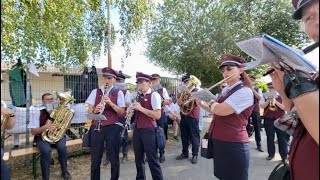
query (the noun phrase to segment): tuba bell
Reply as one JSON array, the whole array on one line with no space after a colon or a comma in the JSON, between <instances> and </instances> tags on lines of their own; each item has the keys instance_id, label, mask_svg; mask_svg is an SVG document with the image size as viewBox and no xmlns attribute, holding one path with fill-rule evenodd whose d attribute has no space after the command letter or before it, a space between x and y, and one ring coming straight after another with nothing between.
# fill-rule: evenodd
<instances>
[{"instance_id":1,"label":"tuba bell","mask_svg":"<svg viewBox=\"0 0 320 180\"><path fill-rule=\"evenodd\" d=\"M70 102L75 100L74 98L69 95L65 93L63 93L55 92L59 101L59 105L57 108L53 109L51 113L50 114L51 119L48 119L47 123L51 123L56 124L56 128L52 131L46 130L41 133L42 139L50 143L55 143L62 139L65 134L65 132L69 126L74 115L74 111L67 106Z\"/></svg>"},{"instance_id":2,"label":"tuba bell","mask_svg":"<svg viewBox=\"0 0 320 180\"><path fill-rule=\"evenodd\" d=\"M196 104L195 100L193 99L192 98L190 93L191 93L193 87L196 86L201 86L201 82L196 76L190 75L189 85L188 83L187 87L187 91L182 93L181 94L179 99L183 102L180 106L180 110L183 115L187 115L191 113L191 111L195 108ZM187 102L189 103L186 103Z\"/></svg>"}]
</instances>

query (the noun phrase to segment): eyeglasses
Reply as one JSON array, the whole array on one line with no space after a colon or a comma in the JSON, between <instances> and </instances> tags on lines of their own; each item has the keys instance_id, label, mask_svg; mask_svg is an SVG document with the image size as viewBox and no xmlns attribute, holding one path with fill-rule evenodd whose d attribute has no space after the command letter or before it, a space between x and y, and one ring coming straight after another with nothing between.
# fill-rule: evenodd
<instances>
[{"instance_id":1,"label":"eyeglasses","mask_svg":"<svg viewBox=\"0 0 320 180\"><path fill-rule=\"evenodd\" d=\"M221 73L224 73L225 69L226 71L230 71L236 67L234 66L224 66L219 69Z\"/></svg>"},{"instance_id":2,"label":"eyeglasses","mask_svg":"<svg viewBox=\"0 0 320 180\"><path fill-rule=\"evenodd\" d=\"M135 83L138 84L142 84L146 82L146 80L139 80Z\"/></svg>"}]
</instances>

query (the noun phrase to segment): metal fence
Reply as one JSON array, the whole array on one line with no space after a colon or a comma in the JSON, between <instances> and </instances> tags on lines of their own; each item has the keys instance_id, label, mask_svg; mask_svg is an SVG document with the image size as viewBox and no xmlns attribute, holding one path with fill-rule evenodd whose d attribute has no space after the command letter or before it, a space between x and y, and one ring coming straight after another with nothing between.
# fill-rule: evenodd
<instances>
[{"instance_id":1,"label":"metal fence","mask_svg":"<svg viewBox=\"0 0 320 180\"><path fill-rule=\"evenodd\" d=\"M43 108L41 98L44 93L51 93L56 98L54 91L59 92L63 92L69 89L71 90L71 95L77 100L70 105L70 108L75 112L71 123L71 127L67 130L67 139L81 138L84 131L83 127L87 121L86 114L87 111L85 101L92 90L98 86L104 85L101 76L101 69L96 69L94 74L94 68L89 69L77 68L70 69L63 73L59 69L53 68L48 68L45 70L38 70L39 77L32 74L24 72L22 68L15 70L15 66L4 66L2 63L1 68L2 77L1 88L1 101L5 103L8 108L14 110L16 121L15 126L10 130L6 130L6 135L2 145L5 149L7 151L14 149L27 147L32 145L33 137L27 128L29 121L34 121L39 122L39 110ZM161 84L168 89L169 94L177 94L177 87L181 84L180 80L173 78L162 78ZM90 80L85 80L89 78Z\"/></svg>"}]
</instances>

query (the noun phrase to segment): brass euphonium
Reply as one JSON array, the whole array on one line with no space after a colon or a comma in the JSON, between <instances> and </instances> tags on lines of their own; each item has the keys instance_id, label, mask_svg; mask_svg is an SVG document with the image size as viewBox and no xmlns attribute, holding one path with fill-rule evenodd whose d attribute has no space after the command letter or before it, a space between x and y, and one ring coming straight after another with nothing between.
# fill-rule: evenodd
<instances>
[{"instance_id":1,"label":"brass euphonium","mask_svg":"<svg viewBox=\"0 0 320 180\"><path fill-rule=\"evenodd\" d=\"M187 115L191 113L192 110L196 107L196 103L194 99L192 99L191 94L192 88L195 86L200 86L201 84L201 82L196 76L190 75L189 85L188 83L187 87L187 91L182 93L179 98L183 103L180 106L180 110L183 115ZM186 102L190 100L191 100L190 102L186 103Z\"/></svg>"},{"instance_id":2,"label":"brass euphonium","mask_svg":"<svg viewBox=\"0 0 320 180\"><path fill-rule=\"evenodd\" d=\"M70 102L75 100L74 98L69 95L65 93L63 93L55 92L59 101L59 106L53 110L50 114L51 119L48 119L47 123L49 123L56 124L56 128L52 131L46 130L41 133L42 139L50 143L55 143L62 139L65 134L66 131L70 124L74 114L74 111L67 106Z\"/></svg>"}]
</instances>

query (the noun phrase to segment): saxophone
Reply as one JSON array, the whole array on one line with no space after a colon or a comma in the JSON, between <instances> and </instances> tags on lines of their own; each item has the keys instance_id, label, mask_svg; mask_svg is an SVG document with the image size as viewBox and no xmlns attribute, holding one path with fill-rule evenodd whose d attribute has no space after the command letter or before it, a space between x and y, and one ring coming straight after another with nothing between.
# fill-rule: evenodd
<instances>
[{"instance_id":1,"label":"saxophone","mask_svg":"<svg viewBox=\"0 0 320 180\"><path fill-rule=\"evenodd\" d=\"M52 131L46 130L41 133L42 139L50 143L55 143L62 139L65 134L65 132L70 124L74 114L74 111L67 106L70 102L75 100L74 98L69 95L65 93L60 93L56 92L57 97L59 100L59 106L53 110L50 114L51 119L48 119L47 123L51 123L49 122L52 121L52 123L57 125L57 127L53 130Z\"/></svg>"}]
</instances>

